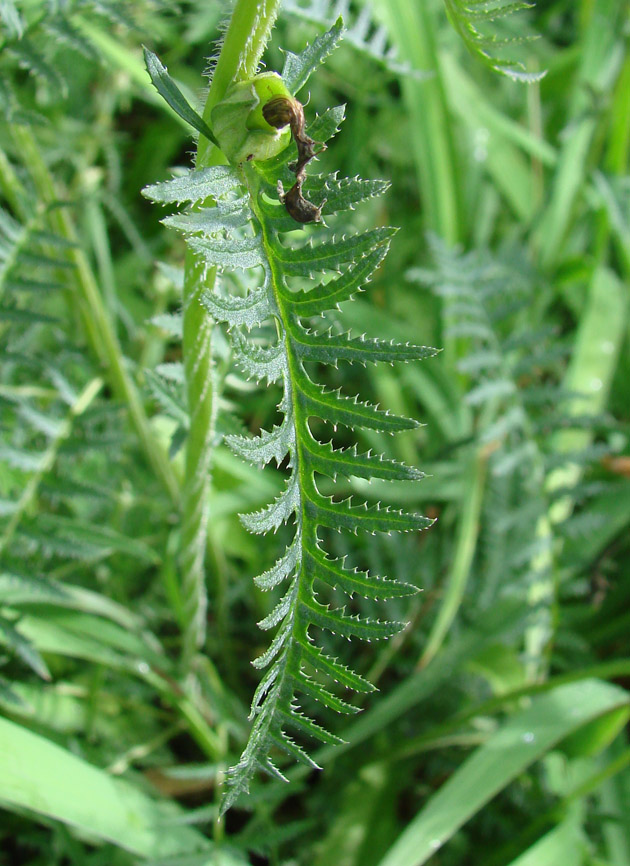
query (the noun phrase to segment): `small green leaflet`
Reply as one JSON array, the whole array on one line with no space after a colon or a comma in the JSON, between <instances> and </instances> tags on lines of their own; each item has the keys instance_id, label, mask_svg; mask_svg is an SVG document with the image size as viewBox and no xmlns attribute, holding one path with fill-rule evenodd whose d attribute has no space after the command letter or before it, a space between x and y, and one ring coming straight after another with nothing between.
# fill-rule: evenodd
<instances>
[{"instance_id":1,"label":"small green leaflet","mask_svg":"<svg viewBox=\"0 0 630 866\"><path fill-rule=\"evenodd\" d=\"M343 20L340 16L333 26L325 33L317 38L298 55L287 51L282 76L287 88L295 95L304 85L312 73L334 49L342 38L344 30Z\"/></svg>"},{"instance_id":2,"label":"small green leaflet","mask_svg":"<svg viewBox=\"0 0 630 866\"><path fill-rule=\"evenodd\" d=\"M203 119L190 105L156 54L143 46L146 67L152 82L158 92L178 115L185 121L218 147L218 143L212 132Z\"/></svg>"}]
</instances>

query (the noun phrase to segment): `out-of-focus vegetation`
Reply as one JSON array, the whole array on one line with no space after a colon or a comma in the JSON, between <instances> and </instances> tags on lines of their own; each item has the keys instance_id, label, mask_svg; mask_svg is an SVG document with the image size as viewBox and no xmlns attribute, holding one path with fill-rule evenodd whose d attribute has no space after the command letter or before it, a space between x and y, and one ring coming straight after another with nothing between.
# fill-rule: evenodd
<instances>
[{"instance_id":1,"label":"out-of-focus vegetation","mask_svg":"<svg viewBox=\"0 0 630 866\"><path fill-rule=\"evenodd\" d=\"M249 664L269 643L256 627L278 600L251 582L280 555L285 535L249 536L237 515L264 507L282 488L284 472L248 467L227 449L222 437L278 424L278 391L245 380L219 327L214 330L212 375L220 399L215 437L204 572L208 601L203 652L198 654L182 580L189 418L182 363L183 242L139 192L191 163L192 133L159 98L143 66L142 43L156 50L191 103L203 107L202 76L229 9L218 2L1 2L0 100L6 117L0 136L0 864L43 866L269 864L332 866L548 866L626 866L630 861L629 633L630 503L629 297L630 261L630 77L628 4L622 0L547 0L488 24L483 14L512 4L382 0L372 5L285 0L264 58L267 69L283 69L283 49L298 52L343 14L348 31L344 42L311 79L307 119L346 102L346 121L319 160L317 171L389 180L392 188L333 223L339 233L399 225L388 256L361 296L325 322L336 329L444 348L436 358L389 367L321 367L319 380L426 424L396 437L361 431L360 450L377 449L428 473L418 482L345 480L335 490L439 518L431 530L399 536L326 536L328 548L356 565L423 588L417 597L349 603L349 612L410 621L390 642L325 644L340 660L379 685L380 693L358 696L358 717L325 716L325 724L348 742L315 752L323 772L288 766L289 785L264 779L220 821L223 771L237 760L250 733L246 714L260 675ZM532 73L528 85L493 69Z\"/></svg>"}]
</instances>

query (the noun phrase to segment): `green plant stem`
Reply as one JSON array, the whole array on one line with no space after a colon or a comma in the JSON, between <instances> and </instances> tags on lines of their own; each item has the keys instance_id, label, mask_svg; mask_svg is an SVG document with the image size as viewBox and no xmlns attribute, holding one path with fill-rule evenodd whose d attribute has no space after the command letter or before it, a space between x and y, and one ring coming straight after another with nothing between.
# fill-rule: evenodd
<instances>
[{"instance_id":1,"label":"green plant stem","mask_svg":"<svg viewBox=\"0 0 630 866\"><path fill-rule=\"evenodd\" d=\"M463 488L464 494L452 565L447 581L443 601L429 636L418 667L423 669L438 653L462 603L477 543L486 477L487 457L485 450L480 450L472 454Z\"/></svg>"},{"instance_id":2,"label":"green plant stem","mask_svg":"<svg viewBox=\"0 0 630 866\"><path fill-rule=\"evenodd\" d=\"M241 80L252 77L256 72L260 60L279 10L280 0L259 0L255 3L250 0L237 0L228 29L225 36L203 112L203 118L211 128L211 112L215 105L222 99L229 84L234 80ZM202 167L206 162L207 153L212 149L211 142L202 137L198 145L197 166Z\"/></svg>"},{"instance_id":3,"label":"green plant stem","mask_svg":"<svg viewBox=\"0 0 630 866\"><path fill-rule=\"evenodd\" d=\"M179 498L179 487L177 479L165 452L154 436L137 389L128 369L87 257L80 247L70 213L67 208L55 207L59 200L52 177L40 153L32 133L26 126L13 125L11 132L23 162L28 168L40 199L51 207L50 220L56 232L71 244L67 255L74 267L79 310L89 345L108 375L111 384L115 392L127 405L131 421L151 467L164 486L173 502L177 502Z\"/></svg>"},{"instance_id":4,"label":"green plant stem","mask_svg":"<svg viewBox=\"0 0 630 866\"><path fill-rule=\"evenodd\" d=\"M214 437L215 399L213 384L212 355L212 321L200 303L201 294L212 287L216 277L216 269L207 269L195 254L188 251L186 261L183 295L183 358L190 423L186 446L185 473L183 488L180 553L179 558L183 619L182 666L187 671L196 652L203 644L205 637L207 598L204 567L208 537L210 470ZM223 97L230 82L254 75L279 8L279 0L264 0L256 3L251 0L237 0L213 76L203 113L204 120L211 126L211 110ZM204 136L200 136L196 160L196 169L225 162L223 155Z\"/></svg>"},{"instance_id":5,"label":"green plant stem","mask_svg":"<svg viewBox=\"0 0 630 866\"><path fill-rule=\"evenodd\" d=\"M215 271L206 275L203 265L189 249L186 255L186 266L183 296L183 358L190 423L185 452L185 472L182 493L181 541L179 558L183 627L182 658L184 669L188 668L195 653L202 645L205 638L207 599L204 567L207 537L209 487L215 412L211 347L212 325L200 302L201 294L214 283Z\"/></svg>"}]
</instances>

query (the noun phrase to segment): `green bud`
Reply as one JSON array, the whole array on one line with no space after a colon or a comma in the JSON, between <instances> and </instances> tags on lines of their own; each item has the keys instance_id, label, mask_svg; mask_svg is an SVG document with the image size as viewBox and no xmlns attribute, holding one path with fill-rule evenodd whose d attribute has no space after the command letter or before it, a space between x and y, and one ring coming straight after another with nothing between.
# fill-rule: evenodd
<instances>
[{"instance_id":1,"label":"green bud","mask_svg":"<svg viewBox=\"0 0 630 866\"><path fill-rule=\"evenodd\" d=\"M283 151L291 140L291 132L288 126L283 129L276 128L268 123L263 116L263 106L277 96L292 98L280 76L274 72L266 72L246 81L236 82L230 85L223 100L214 107L211 116L211 126L223 152L231 163L236 164L252 159L257 160L269 159Z\"/></svg>"}]
</instances>

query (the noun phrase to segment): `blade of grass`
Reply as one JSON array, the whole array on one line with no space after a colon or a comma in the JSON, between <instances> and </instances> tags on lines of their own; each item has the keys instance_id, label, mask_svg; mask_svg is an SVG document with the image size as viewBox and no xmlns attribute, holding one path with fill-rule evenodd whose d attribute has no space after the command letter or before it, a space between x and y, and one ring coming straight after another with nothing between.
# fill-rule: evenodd
<instances>
[{"instance_id":1,"label":"blade of grass","mask_svg":"<svg viewBox=\"0 0 630 866\"><path fill-rule=\"evenodd\" d=\"M409 63L412 68L430 71L432 76L421 82L405 75L401 83L409 124L410 145L416 167L420 196L425 213L424 227L435 232L451 246L465 237L459 192L458 163L443 81L443 73L439 63L435 42L436 34L435 14L427 3L418 3L413 0L381 0L378 7L390 33L399 50L400 61Z\"/></svg>"},{"instance_id":2,"label":"blade of grass","mask_svg":"<svg viewBox=\"0 0 630 866\"><path fill-rule=\"evenodd\" d=\"M1 800L7 807L30 810L66 823L93 839L109 842L142 857L184 854L209 845L198 831L177 823L178 811L174 804L155 800L127 781L114 778L46 739L5 719L0 719L0 776L2 780Z\"/></svg>"},{"instance_id":3,"label":"blade of grass","mask_svg":"<svg viewBox=\"0 0 630 866\"><path fill-rule=\"evenodd\" d=\"M562 145L558 167L553 179L550 199L537 227L536 238L540 265L543 270L552 270L561 257L565 238L574 213L575 204L584 186L588 174L590 150L601 118L597 111L597 103L604 99L615 83L624 54L622 31L619 25L622 7L618 0L601 0L590 7L590 19L585 35L578 73L576 77L568 128Z\"/></svg>"},{"instance_id":4,"label":"blade of grass","mask_svg":"<svg viewBox=\"0 0 630 866\"><path fill-rule=\"evenodd\" d=\"M623 866L630 862L630 827L625 819L630 813L630 769L626 766L622 772L604 782L599 789L598 798L600 810L603 814L612 817L603 824L602 830L610 866ZM613 761L622 760L624 756L628 756L627 734L623 733L611 744L605 756Z\"/></svg>"},{"instance_id":5,"label":"blade of grass","mask_svg":"<svg viewBox=\"0 0 630 866\"><path fill-rule=\"evenodd\" d=\"M581 866L584 862L585 845L586 839L577 813L574 811L556 827L535 843L521 855L511 862L510 866L557 866L557 864L571 864L571 866Z\"/></svg>"},{"instance_id":6,"label":"blade of grass","mask_svg":"<svg viewBox=\"0 0 630 866\"><path fill-rule=\"evenodd\" d=\"M630 704L630 696L622 689L596 679L560 687L533 700L530 706L509 719L486 743L473 753L428 802L386 854L378 866L421 866L442 847L456 831L511 781L561 740L592 720Z\"/></svg>"},{"instance_id":7,"label":"blade of grass","mask_svg":"<svg viewBox=\"0 0 630 866\"><path fill-rule=\"evenodd\" d=\"M467 469L463 474L463 493L451 567L445 582L445 590L439 611L428 638L419 663L420 668L426 667L437 655L456 616L463 600L467 582L477 543L484 490L487 461L487 454L480 449L471 455Z\"/></svg>"},{"instance_id":8,"label":"blade of grass","mask_svg":"<svg viewBox=\"0 0 630 866\"><path fill-rule=\"evenodd\" d=\"M518 219L527 224L533 217L536 205L531 166L521 151L535 157L545 164L552 165L556 157L554 150L548 143L534 135L524 127L506 116L486 99L483 93L466 74L451 53L445 51L440 54L440 63L444 71L444 81L450 106L472 138L480 129L487 132L484 148L483 166L495 185ZM521 98L525 100L525 92ZM538 87L533 84L528 87Z\"/></svg>"}]
</instances>

